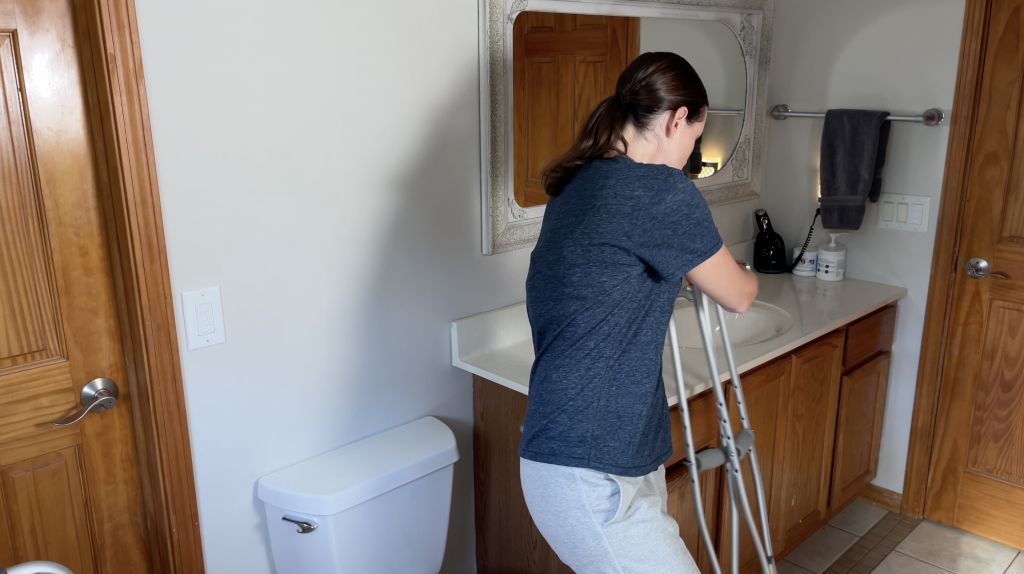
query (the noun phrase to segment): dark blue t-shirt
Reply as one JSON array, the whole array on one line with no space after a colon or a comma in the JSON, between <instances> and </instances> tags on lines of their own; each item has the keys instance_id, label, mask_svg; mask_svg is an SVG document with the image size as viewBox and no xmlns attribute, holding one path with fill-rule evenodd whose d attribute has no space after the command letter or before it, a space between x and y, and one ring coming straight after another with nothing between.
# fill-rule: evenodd
<instances>
[{"instance_id":1,"label":"dark blue t-shirt","mask_svg":"<svg viewBox=\"0 0 1024 574\"><path fill-rule=\"evenodd\" d=\"M667 402L661 372L661 360L669 321L684 274L716 253L723 244L702 195L682 171L662 165L640 164L624 156L593 161L583 167L561 193L548 201L538 242L533 252L527 280L527 306L535 350L520 455L532 461L585 468L626 476L640 476L655 470L672 454Z\"/></svg>"}]
</instances>

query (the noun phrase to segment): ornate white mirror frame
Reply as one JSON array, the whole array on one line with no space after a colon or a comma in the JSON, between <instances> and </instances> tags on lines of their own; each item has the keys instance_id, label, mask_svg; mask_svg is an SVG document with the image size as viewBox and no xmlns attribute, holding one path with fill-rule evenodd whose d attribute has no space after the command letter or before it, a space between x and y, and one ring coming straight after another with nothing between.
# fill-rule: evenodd
<instances>
[{"instance_id":1,"label":"ornate white mirror frame","mask_svg":"<svg viewBox=\"0 0 1024 574\"><path fill-rule=\"evenodd\" d=\"M695 182L711 206L758 197L760 190L766 113L765 84L770 55L770 38L773 0L689 0L656 2L639 0L481 0L480 48L482 181L481 192L483 253L489 255L529 246L536 241L545 209L543 205L523 209L514 198L513 162L512 39L514 19L524 11L688 19L721 22L737 36L746 68L745 113L737 145L730 159L718 173Z\"/></svg>"}]
</instances>

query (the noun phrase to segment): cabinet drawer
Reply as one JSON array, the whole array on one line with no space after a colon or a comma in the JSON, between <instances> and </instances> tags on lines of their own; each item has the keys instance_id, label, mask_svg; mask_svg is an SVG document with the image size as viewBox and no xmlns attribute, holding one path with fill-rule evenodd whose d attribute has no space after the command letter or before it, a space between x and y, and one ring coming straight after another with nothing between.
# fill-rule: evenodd
<instances>
[{"instance_id":1,"label":"cabinet drawer","mask_svg":"<svg viewBox=\"0 0 1024 574\"><path fill-rule=\"evenodd\" d=\"M862 319L850 324L847 330L846 342L843 363L844 370L854 367L880 352L886 352L891 349L896 316L896 305L890 305Z\"/></svg>"}]
</instances>

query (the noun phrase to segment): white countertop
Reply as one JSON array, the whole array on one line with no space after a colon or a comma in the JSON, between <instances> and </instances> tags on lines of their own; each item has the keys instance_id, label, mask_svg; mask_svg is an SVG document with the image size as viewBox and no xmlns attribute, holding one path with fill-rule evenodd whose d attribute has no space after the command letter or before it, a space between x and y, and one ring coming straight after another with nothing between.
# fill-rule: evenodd
<instances>
[{"instance_id":1,"label":"white countertop","mask_svg":"<svg viewBox=\"0 0 1024 574\"><path fill-rule=\"evenodd\" d=\"M846 324L898 300L906 295L906 288L852 279L836 282L828 282L786 274L774 275L759 274L760 288L757 300L783 309L792 317L792 325L789 330L764 342L734 348L735 361L741 374L785 354ZM534 353L525 302L454 321L451 326L452 350L452 365L527 395ZM681 355L688 399L711 387L707 361L702 349L681 347ZM670 349L666 343L663 359L663 375L670 406L678 402ZM728 372L723 353L717 352L719 380L728 379Z\"/></svg>"}]
</instances>

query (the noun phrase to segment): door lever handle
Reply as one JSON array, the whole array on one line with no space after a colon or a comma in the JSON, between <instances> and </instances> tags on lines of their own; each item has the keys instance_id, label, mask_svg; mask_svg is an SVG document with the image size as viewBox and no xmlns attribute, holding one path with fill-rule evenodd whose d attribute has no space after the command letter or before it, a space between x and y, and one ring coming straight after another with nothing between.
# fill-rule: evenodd
<instances>
[{"instance_id":1,"label":"door lever handle","mask_svg":"<svg viewBox=\"0 0 1024 574\"><path fill-rule=\"evenodd\" d=\"M972 258L966 263L965 268L966 273L972 278L977 279L984 279L988 277L993 277L1003 279L1011 279L1006 273L991 271L989 263L985 259L979 258Z\"/></svg>"},{"instance_id":2,"label":"door lever handle","mask_svg":"<svg viewBox=\"0 0 1024 574\"><path fill-rule=\"evenodd\" d=\"M81 394L81 408L76 412L64 418L53 421L49 424L56 427L65 427L73 425L79 422L90 412L101 412L115 406L117 401L118 393L118 387L113 380L106 378L97 378L85 385Z\"/></svg>"}]
</instances>

